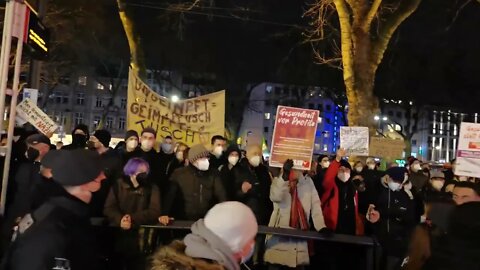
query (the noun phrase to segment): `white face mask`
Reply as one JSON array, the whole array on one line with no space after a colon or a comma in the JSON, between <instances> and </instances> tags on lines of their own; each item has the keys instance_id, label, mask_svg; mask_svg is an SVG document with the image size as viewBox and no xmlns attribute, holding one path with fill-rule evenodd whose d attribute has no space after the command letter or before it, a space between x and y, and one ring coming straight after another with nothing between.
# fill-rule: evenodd
<instances>
[{"instance_id":1,"label":"white face mask","mask_svg":"<svg viewBox=\"0 0 480 270\"><path fill-rule=\"evenodd\" d=\"M417 172L421 170L421 165L419 164L414 164L411 168L413 172Z\"/></svg>"},{"instance_id":2,"label":"white face mask","mask_svg":"<svg viewBox=\"0 0 480 270\"><path fill-rule=\"evenodd\" d=\"M149 151L153 148L154 142L149 140L145 140L141 142L141 146L143 150L148 151Z\"/></svg>"},{"instance_id":3,"label":"white face mask","mask_svg":"<svg viewBox=\"0 0 480 270\"><path fill-rule=\"evenodd\" d=\"M249 163L254 167L258 167L260 164L261 160L260 156L254 156L249 159Z\"/></svg>"},{"instance_id":4,"label":"white face mask","mask_svg":"<svg viewBox=\"0 0 480 270\"><path fill-rule=\"evenodd\" d=\"M178 152L177 151L176 156L177 160L182 161L184 160L183 153L182 151Z\"/></svg>"},{"instance_id":5,"label":"white face mask","mask_svg":"<svg viewBox=\"0 0 480 270\"><path fill-rule=\"evenodd\" d=\"M196 167L201 171L207 171L209 168L209 160L204 158L198 160L194 163L195 167Z\"/></svg>"},{"instance_id":6,"label":"white face mask","mask_svg":"<svg viewBox=\"0 0 480 270\"><path fill-rule=\"evenodd\" d=\"M321 164L322 168L328 168L330 166L330 162L328 161L323 162Z\"/></svg>"},{"instance_id":7,"label":"white face mask","mask_svg":"<svg viewBox=\"0 0 480 270\"><path fill-rule=\"evenodd\" d=\"M362 172L363 168L363 167L358 166L357 168L356 166L356 170L358 173Z\"/></svg>"},{"instance_id":8,"label":"white face mask","mask_svg":"<svg viewBox=\"0 0 480 270\"><path fill-rule=\"evenodd\" d=\"M368 167L369 170L374 170L375 168L375 164L369 164Z\"/></svg>"},{"instance_id":9,"label":"white face mask","mask_svg":"<svg viewBox=\"0 0 480 270\"><path fill-rule=\"evenodd\" d=\"M436 180L434 181L432 181L431 184L434 189L438 191L442 191L440 190L442 189L444 185L444 181L440 181Z\"/></svg>"},{"instance_id":10,"label":"white face mask","mask_svg":"<svg viewBox=\"0 0 480 270\"><path fill-rule=\"evenodd\" d=\"M138 141L136 140L129 140L129 142L128 140L126 144L127 148L128 149L132 150L135 149L138 145Z\"/></svg>"},{"instance_id":11,"label":"white face mask","mask_svg":"<svg viewBox=\"0 0 480 270\"><path fill-rule=\"evenodd\" d=\"M399 189L401 185L401 184L396 182L390 181L388 183L388 188L389 186L390 190L395 191L399 190Z\"/></svg>"},{"instance_id":12,"label":"white face mask","mask_svg":"<svg viewBox=\"0 0 480 270\"><path fill-rule=\"evenodd\" d=\"M232 165L234 166L238 163L239 157L235 156L229 156L228 158L228 162Z\"/></svg>"},{"instance_id":13,"label":"white face mask","mask_svg":"<svg viewBox=\"0 0 480 270\"><path fill-rule=\"evenodd\" d=\"M221 157L221 156L223 153L223 147L221 146L216 146L213 151L213 153L217 158Z\"/></svg>"},{"instance_id":14,"label":"white face mask","mask_svg":"<svg viewBox=\"0 0 480 270\"><path fill-rule=\"evenodd\" d=\"M162 143L161 146L163 152L167 154L170 154L172 150L172 144L166 143Z\"/></svg>"},{"instance_id":15,"label":"white face mask","mask_svg":"<svg viewBox=\"0 0 480 270\"><path fill-rule=\"evenodd\" d=\"M253 255L254 254L255 246L255 242L252 242L250 251L249 252L246 256L242 256L241 263L243 264L249 261Z\"/></svg>"},{"instance_id":16,"label":"white face mask","mask_svg":"<svg viewBox=\"0 0 480 270\"><path fill-rule=\"evenodd\" d=\"M342 173L338 173L337 176L339 179L341 181L345 183L346 182L350 179L350 173L344 172Z\"/></svg>"}]
</instances>

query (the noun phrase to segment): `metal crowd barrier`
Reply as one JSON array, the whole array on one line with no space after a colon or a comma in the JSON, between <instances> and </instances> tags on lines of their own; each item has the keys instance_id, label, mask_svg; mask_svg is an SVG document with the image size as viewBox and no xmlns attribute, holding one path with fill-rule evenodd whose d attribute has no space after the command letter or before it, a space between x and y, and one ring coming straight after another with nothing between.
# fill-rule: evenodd
<instances>
[{"instance_id":1,"label":"metal crowd barrier","mask_svg":"<svg viewBox=\"0 0 480 270\"><path fill-rule=\"evenodd\" d=\"M371 270L376 270L377 253L379 245L373 238L364 236L357 236L338 234L326 235L313 231L304 231L285 228L276 228L265 226L259 226L258 234L273 235L296 238L323 242L354 245L364 247L366 251L366 269ZM162 225L142 225L143 228L149 228L163 230L189 230L194 222L190 221L175 221L166 226Z\"/></svg>"}]
</instances>

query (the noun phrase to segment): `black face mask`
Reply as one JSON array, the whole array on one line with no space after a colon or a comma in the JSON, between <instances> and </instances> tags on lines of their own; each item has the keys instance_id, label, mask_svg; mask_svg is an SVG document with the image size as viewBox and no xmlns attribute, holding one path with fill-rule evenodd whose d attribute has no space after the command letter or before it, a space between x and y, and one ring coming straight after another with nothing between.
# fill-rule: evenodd
<instances>
[{"instance_id":1,"label":"black face mask","mask_svg":"<svg viewBox=\"0 0 480 270\"><path fill-rule=\"evenodd\" d=\"M148 179L148 174L144 172L142 173L137 174L136 179L139 184L142 185L146 183Z\"/></svg>"},{"instance_id":2,"label":"black face mask","mask_svg":"<svg viewBox=\"0 0 480 270\"><path fill-rule=\"evenodd\" d=\"M26 152L26 156L28 160L33 162L34 161L38 158L40 154L38 150L32 147L29 147Z\"/></svg>"},{"instance_id":3,"label":"black face mask","mask_svg":"<svg viewBox=\"0 0 480 270\"><path fill-rule=\"evenodd\" d=\"M87 136L80 134L73 134L72 137L72 144L82 146L84 146L87 141Z\"/></svg>"}]
</instances>

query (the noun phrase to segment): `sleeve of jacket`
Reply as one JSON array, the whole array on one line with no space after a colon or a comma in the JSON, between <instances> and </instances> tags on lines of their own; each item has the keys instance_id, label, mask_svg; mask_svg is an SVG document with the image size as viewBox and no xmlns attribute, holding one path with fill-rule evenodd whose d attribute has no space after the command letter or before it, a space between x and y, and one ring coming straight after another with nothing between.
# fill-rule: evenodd
<instances>
[{"instance_id":1,"label":"sleeve of jacket","mask_svg":"<svg viewBox=\"0 0 480 270\"><path fill-rule=\"evenodd\" d=\"M270 187L270 200L275 203L280 203L285 200L288 195L289 195L289 191L288 182L284 181L282 177L275 177L272 182L271 186Z\"/></svg>"},{"instance_id":2,"label":"sleeve of jacket","mask_svg":"<svg viewBox=\"0 0 480 270\"><path fill-rule=\"evenodd\" d=\"M152 188L150 196L150 201L147 209L134 213L131 216L133 223L137 226L145 224L149 224L154 223L161 214L161 210L160 200L161 202L160 193L158 188L156 185L152 185Z\"/></svg>"},{"instance_id":3,"label":"sleeve of jacket","mask_svg":"<svg viewBox=\"0 0 480 270\"><path fill-rule=\"evenodd\" d=\"M321 206L321 202L317 191L313 182L311 178L307 178L308 184L311 191L312 192L311 197L311 215L314 226L316 230L316 231L320 231L321 229L326 227L322 210Z\"/></svg>"},{"instance_id":4,"label":"sleeve of jacket","mask_svg":"<svg viewBox=\"0 0 480 270\"><path fill-rule=\"evenodd\" d=\"M242 189L242 185L245 181L249 182L248 181L245 171L245 167L244 169L242 166L238 166L233 169L234 170L233 173L235 184L235 194L237 199L240 200L247 196L250 192L249 190L247 193L243 193Z\"/></svg>"},{"instance_id":5,"label":"sleeve of jacket","mask_svg":"<svg viewBox=\"0 0 480 270\"><path fill-rule=\"evenodd\" d=\"M172 174L172 175L170 179L168 191L166 193L161 210L161 215L171 215L171 210L173 209L173 205L175 201L179 189L179 185L177 181L178 170Z\"/></svg>"},{"instance_id":6,"label":"sleeve of jacket","mask_svg":"<svg viewBox=\"0 0 480 270\"><path fill-rule=\"evenodd\" d=\"M322 185L324 190L321 200L322 204L323 204L327 201L330 196L331 192L333 189L335 185L335 179L337 174L340 167L340 163L334 159L326 171Z\"/></svg>"},{"instance_id":7,"label":"sleeve of jacket","mask_svg":"<svg viewBox=\"0 0 480 270\"><path fill-rule=\"evenodd\" d=\"M115 226L120 226L120 222L122 218L124 215L121 211L118 204L117 200L115 197L113 189L117 186L113 185L110 189L107 198L105 202L103 214L107 217L110 225Z\"/></svg>"},{"instance_id":8,"label":"sleeve of jacket","mask_svg":"<svg viewBox=\"0 0 480 270\"><path fill-rule=\"evenodd\" d=\"M214 190L215 198L216 198L218 202L222 202L227 201L227 194L223 184L220 177L219 173L217 172L212 175L214 183Z\"/></svg>"}]
</instances>

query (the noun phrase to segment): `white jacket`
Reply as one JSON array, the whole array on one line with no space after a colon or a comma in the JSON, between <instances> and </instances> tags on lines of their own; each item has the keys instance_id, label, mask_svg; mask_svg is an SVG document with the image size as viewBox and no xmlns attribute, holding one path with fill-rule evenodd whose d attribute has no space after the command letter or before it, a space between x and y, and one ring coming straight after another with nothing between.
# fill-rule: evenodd
<instances>
[{"instance_id":1,"label":"white jacket","mask_svg":"<svg viewBox=\"0 0 480 270\"><path fill-rule=\"evenodd\" d=\"M295 267L301 265L308 265L309 261L308 244L306 240L275 236L267 236L265 258L265 262L283 265L290 267ZM269 222L269 227L286 228L290 228L291 193L289 192L288 181L284 181L281 177L276 177L272 182L270 190L270 198L274 205L274 209ZM300 178L297 185L298 196L302 204L306 216L308 220L312 217L315 230L318 231L326 226L325 225L320 200L312 179L307 175Z\"/></svg>"}]
</instances>

